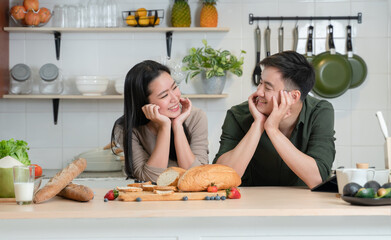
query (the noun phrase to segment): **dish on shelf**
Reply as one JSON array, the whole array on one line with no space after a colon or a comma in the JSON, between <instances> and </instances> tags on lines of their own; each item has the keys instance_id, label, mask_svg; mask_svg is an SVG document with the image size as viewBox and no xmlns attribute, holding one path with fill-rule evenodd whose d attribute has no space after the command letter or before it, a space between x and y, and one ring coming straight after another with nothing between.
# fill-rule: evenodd
<instances>
[{"instance_id":1,"label":"dish on shelf","mask_svg":"<svg viewBox=\"0 0 391 240\"><path fill-rule=\"evenodd\" d=\"M115 88L116 92L122 95L123 93L124 95L124 81L122 80L118 80L116 81L115 82Z\"/></svg>"},{"instance_id":2,"label":"dish on shelf","mask_svg":"<svg viewBox=\"0 0 391 240\"><path fill-rule=\"evenodd\" d=\"M76 86L78 90L82 95L87 96L99 96L103 94L106 90L108 86L109 80L108 78L100 76L79 76L77 77L76 78Z\"/></svg>"},{"instance_id":3,"label":"dish on shelf","mask_svg":"<svg viewBox=\"0 0 391 240\"><path fill-rule=\"evenodd\" d=\"M53 15L53 12L52 12L46 8L42 8L38 9L38 11L31 10L30 12L33 12L34 14L38 14L38 16L34 16L31 18L38 18L39 23L34 25L35 24L27 24L24 16L22 19L16 19L12 13L12 9L11 7L10 16L12 20L16 23L16 25L23 27L41 27L46 25L50 20ZM40 17L39 15L42 10L42 14L46 14L43 16L44 20L43 22L40 21ZM28 11L22 11L25 15L25 17L28 13ZM36 21L33 19L29 21Z\"/></svg>"},{"instance_id":4,"label":"dish on shelf","mask_svg":"<svg viewBox=\"0 0 391 240\"><path fill-rule=\"evenodd\" d=\"M341 196L342 199L347 202L352 204L353 205L372 206L391 205L391 198L364 198L345 196Z\"/></svg>"},{"instance_id":5,"label":"dish on shelf","mask_svg":"<svg viewBox=\"0 0 391 240\"><path fill-rule=\"evenodd\" d=\"M122 11L122 17L124 22L127 26L138 27L153 27L160 24L162 18L163 20L164 16L164 9L148 10L142 8L134 11Z\"/></svg>"}]
</instances>

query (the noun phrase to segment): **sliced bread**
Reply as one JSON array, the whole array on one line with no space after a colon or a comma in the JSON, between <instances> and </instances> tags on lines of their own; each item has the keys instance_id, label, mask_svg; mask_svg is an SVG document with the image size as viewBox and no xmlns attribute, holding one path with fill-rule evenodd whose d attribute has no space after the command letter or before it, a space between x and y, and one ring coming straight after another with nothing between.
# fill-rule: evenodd
<instances>
[{"instance_id":1,"label":"sliced bread","mask_svg":"<svg viewBox=\"0 0 391 240\"><path fill-rule=\"evenodd\" d=\"M179 179L186 171L185 169L177 167L169 167L171 168L167 168L164 172L160 174L157 180L157 185L160 186L177 186L178 181Z\"/></svg>"}]
</instances>

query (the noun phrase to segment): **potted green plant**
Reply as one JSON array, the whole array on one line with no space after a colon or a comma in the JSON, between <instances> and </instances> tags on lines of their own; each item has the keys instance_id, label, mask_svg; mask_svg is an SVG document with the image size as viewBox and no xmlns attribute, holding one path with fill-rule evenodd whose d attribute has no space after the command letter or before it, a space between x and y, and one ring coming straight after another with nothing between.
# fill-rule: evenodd
<instances>
[{"instance_id":1,"label":"potted green plant","mask_svg":"<svg viewBox=\"0 0 391 240\"><path fill-rule=\"evenodd\" d=\"M188 71L186 78L186 83L189 78L193 78L201 73L203 82L204 89L206 93L215 94L221 94L224 87L227 72L230 72L240 77L243 73L243 63L245 51L241 50L240 56L237 57L227 50L222 50L220 49L216 50L209 46L204 38L203 42L204 46L200 48L191 48L189 51L189 55L185 56L182 61L186 65L181 69L184 71Z\"/></svg>"}]
</instances>

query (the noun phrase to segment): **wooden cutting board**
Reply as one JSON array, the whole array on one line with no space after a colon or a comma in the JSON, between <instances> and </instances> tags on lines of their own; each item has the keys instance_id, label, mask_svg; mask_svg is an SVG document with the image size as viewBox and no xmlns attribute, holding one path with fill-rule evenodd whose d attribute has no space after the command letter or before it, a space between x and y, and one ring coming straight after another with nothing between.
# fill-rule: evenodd
<instances>
[{"instance_id":1,"label":"wooden cutting board","mask_svg":"<svg viewBox=\"0 0 391 240\"><path fill-rule=\"evenodd\" d=\"M120 192L118 199L124 201L136 201L137 198L141 198L142 201L174 201L183 200L183 197L187 196L189 201L190 200L202 200L207 196L211 197L212 196L226 196L226 192L225 190L221 190L215 193L205 192L175 192L169 195L161 195L151 192L147 191L137 192Z\"/></svg>"},{"instance_id":2,"label":"wooden cutting board","mask_svg":"<svg viewBox=\"0 0 391 240\"><path fill-rule=\"evenodd\" d=\"M0 202L16 202L15 198L0 198Z\"/></svg>"}]
</instances>

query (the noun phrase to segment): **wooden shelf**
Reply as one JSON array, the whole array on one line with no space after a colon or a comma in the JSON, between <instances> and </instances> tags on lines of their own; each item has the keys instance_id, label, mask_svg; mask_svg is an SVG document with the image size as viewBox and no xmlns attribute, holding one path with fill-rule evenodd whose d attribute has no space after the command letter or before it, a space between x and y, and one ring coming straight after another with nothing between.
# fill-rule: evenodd
<instances>
[{"instance_id":1,"label":"wooden shelf","mask_svg":"<svg viewBox=\"0 0 391 240\"><path fill-rule=\"evenodd\" d=\"M117 32L226 32L230 31L228 27L219 27L215 28L211 27L130 27L108 28L71 28L49 27L4 27L4 31L11 32L36 32L47 33L60 32L67 33L65 32L72 33L82 32L84 33L88 32L97 33L102 33L106 32L110 33Z\"/></svg>"},{"instance_id":2,"label":"wooden shelf","mask_svg":"<svg viewBox=\"0 0 391 240\"><path fill-rule=\"evenodd\" d=\"M116 99L123 99L123 95L109 95L95 96L73 95L4 95L3 98L10 99L76 99L74 100L81 99L98 99L96 100L103 99L109 100L111 99L115 100ZM193 99L211 99L224 98L228 97L228 94L183 94L182 97L187 97Z\"/></svg>"},{"instance_id":3,"label":"wooden shelf","mask_svg":"<svg viewBox=\"0 0 391 240\"><path fill-rule=\"evenodd\" d=\"M110 95L94 96L72 95L37 95L31 94L33 95L3 95L3 98L8 99L52 99L53 109L54 124L57 125L58 115L59 103L60 99L69 99L73 100L84 99L88 99L93 100L91 99L102 100L114 100L118 99L119 100L123 99L124 95ZM194 99L212 99L225 98L229 95L227 94L183 94L182 97L186 97Z\"/></svg>"},{"instance_id":4,"label":"wooden shelf","mask_svg":"<svg viewBox=\"0 0 391 240\"><path fill-rule=\"evenodd\" d=\"M230 28L224 27L215 28L193 27L143 27L130 27L108 28L71 28L49 27L4 27L4 31L11 32L37 33L49 33L54 35L55 43L56 59L59 60L60 56L61 34L64 33L105 33L140 32L165 32L166 38L167 55L170 59L171 55L172 36L173 32L228 32Z\"/></svg>"}]
</instances>

